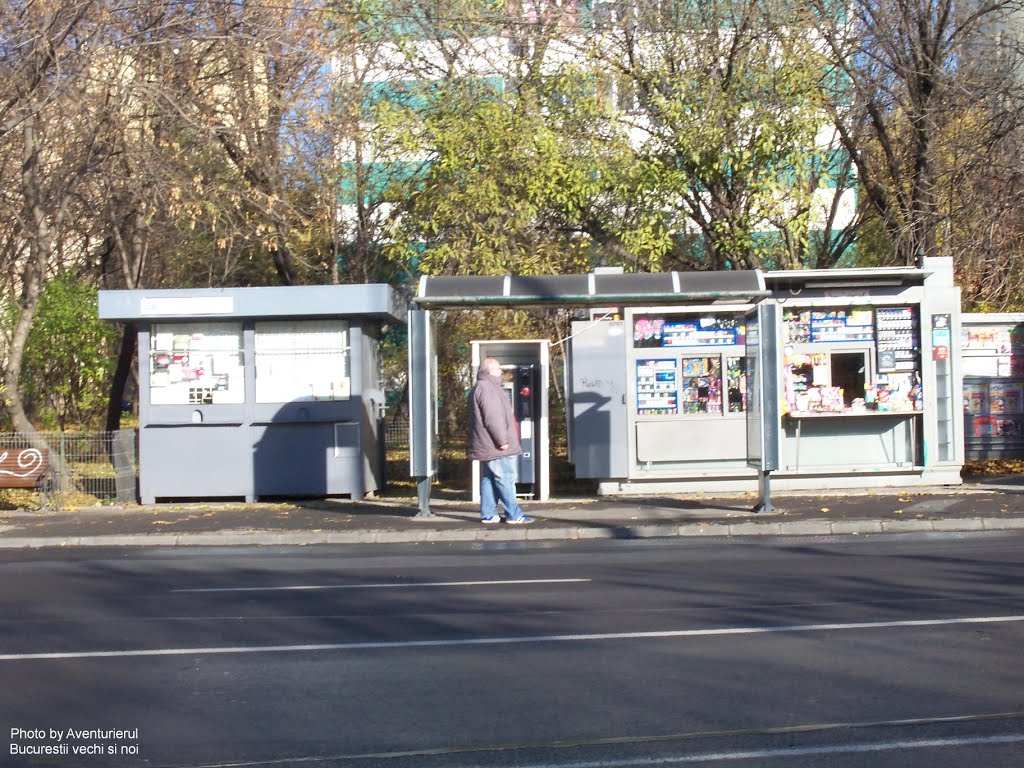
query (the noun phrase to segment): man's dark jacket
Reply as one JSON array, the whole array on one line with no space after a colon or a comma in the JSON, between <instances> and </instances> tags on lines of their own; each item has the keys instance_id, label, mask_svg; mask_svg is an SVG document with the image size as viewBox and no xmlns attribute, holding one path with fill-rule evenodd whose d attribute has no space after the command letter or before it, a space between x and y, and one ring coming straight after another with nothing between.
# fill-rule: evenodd
<instances>
[{"instance_id":1,"label":"man's dark jacket","mask_svg":"<svg viewBox=\"0 0 1024 768\"><path fill-rule=\"evenodd\" d=\"M489 461L501 457L521 454L522 450L512 408L507 395L501 385L500 377L481 372L470 396L470 427L468 453L468 458L483 461ZM507 445L506 450L499 450L501 445Z\"/></svg>"}]
</instances>

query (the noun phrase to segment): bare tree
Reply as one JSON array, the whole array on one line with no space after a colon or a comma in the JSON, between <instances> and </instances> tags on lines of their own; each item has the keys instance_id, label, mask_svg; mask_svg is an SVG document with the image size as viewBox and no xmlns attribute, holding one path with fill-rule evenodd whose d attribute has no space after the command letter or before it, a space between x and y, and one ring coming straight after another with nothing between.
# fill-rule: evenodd
<instances>
[{"instance_id":1,"label":"bare tree","mask_svg":"<svg viewBox=\"0 0 1024 768\"><path fill-rule=\"evenodd\" d=\"M17 430L31 436L37 434L26 413L19 388L24 352L45 280L62 258L63 236L69 219L76 214L82 185L103 158L104 150L97 139L103 130L104 116L93 109L87 95L86 78L105 16L101 5L92 3L66 2L5 7L2 17L6 35L2 46L7 75L1 83L3 129L1 150L5 157L3 210L11 228L6 255L14 282L9 298L16 318L9 337L5 339L3 378L5 410Z\"/></svg>"},{"instance_id":2,"label":"bare tree","mask_svg":"<svg viewBox=\"0 0 1024 768\"><path fill-rule=\"evenodd\" d=\"M862 193L872 215L880 221L891 243L895 262L921 266L925 257L940 253L940 230L947 216L956 218L956 211L943 211L944 192L952 178L950 160L980 151L991 144L994 134L975 130L968 132L955 130L964 114L986 110L1005 75L988 66L999 43L990 34L994 24L1015 6L1009 0L857 0L844 6L849 15L836 13L833 5L822 0L812 0L819 17L819 31L831 49L835 71L835 98L831 112L842 142L855 165Z\"/></svg>"},{"instance_id":3,"label":"bare tree","mask_svg":"<svg viewBox=\"0 0 1024 768\"><path fill-rule=\"evenodd\" d=\"M1024 195L1024 129L1019 126L975 152L953 158L951 182L943 192L942 210L951 212L940 234L943 251L954 258L958 283L961 287L964 309L976 311L1019 311L1024 308L1024 212L1019 203ZM979 113L971 117L984 120L992 113Z\"/></svg>"},{"instance_id":4,"label":"bare tree","mask_svg":"<svg viewBox=\"0 0 1024 768\"><path fill-rule=\"evenodd\" d=\"M322 109L329 103L327 95L325 27L315 8L303 8L246 1L228 5L217 3L203 4L184 40L179 54L190 62L191 71L179 95L181 110L194 122L195 136L215 143L229 163L236 177L224 196L216 188L208 189L210 204L233 205L245 210L251 242L259 242L271 258L280 283L288 285L302 282L307 269L296 250L296 231L304 232L313 213L298 203L318 196L295 196L292 191L308 182L303 162L310 147L301 130L310 124L302 108L314 105Z\"/></svg>"}]
</instances>

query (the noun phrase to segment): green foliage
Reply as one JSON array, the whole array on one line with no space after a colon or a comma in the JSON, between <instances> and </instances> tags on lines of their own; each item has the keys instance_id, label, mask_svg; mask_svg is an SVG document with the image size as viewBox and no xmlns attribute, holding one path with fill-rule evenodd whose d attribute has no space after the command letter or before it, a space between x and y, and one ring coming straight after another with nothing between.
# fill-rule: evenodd
<instances>
[{"instance_id":1,"label":"green foliage","mask_svg":"<svg viewBox=\"0 0 1024 768\"><path fill-rule=\"evenodd\" d=\"M860 230L857 245L857 267L883 267L900 266L899 256L886 229L884 221L870 211L866 211L864 223Z\"/></svg>"},{"instance_id":2,"label":"green foliage","mask_svg":"<svg viewBox=\"0 0 1024 768\"><path fill-rule=\"evenodd\" d=\"M475 89L466 90L454 82L446 89L436 85L433 106L411 123L409 111L388 113L404 147L430 153L422 175L394 185L390 191L404 215L398 219L392 233L392 256L407 261L416 260L424 273L493 274L512 271L525 274L568 272L580 268L581 243L574 236L585 201L599 180L592 158L575 152L545 119L535 100L491 91L487 99L472 98Z\"/></svg>"},{"instance_id":3,"label":"green foliage","mask_svg":"<svg viewBox=\"0 0 1024 768\"><path fill-rule=\"evenodd\" d=\"M762 4L728 1L704 4L690 14L681 14L676 28L667 31L655 55L645 58L628 73L638 91L644 94L643 113L653 126L637 150L637 162L648 167L649 195L665 212L667 230L701 234L705 244L705 256L690 268L752 268L768 262L800 262L807 248L810 208L815 190L826 188L828 149L816 147L816 134L825 120L823 79L824 59L807 38L798 18L787 27L776 24L771 8ZM782 236L768 239L758 234L773 230Z\"/></svg>"},{"instance_id":4,"label":"green foliage","mask_svg":"<svg viewBox=\"0 0 1024 768\"><path fill-rule=\"evenodd\" d=\"M96 289L66 274L47 283L41 295L34 323L27 342L22 371L22 390L27 412L45 428L99 424L106 410L105 390L116 361L117 327L98 318Z\"/></svg>"},{"instance_id":5,"label":"green foliage","mask_svg":"<svg viewBox=\"0 0 1024 768\"><path fill-rule=\"evenodd\" d=\"M790 268L810 262L812 214L815 196L828 188L833 148L816 145L817 133L825 121L829 66L820 47L808 38L812 20L793 7L746 0L718 0L698 5L680 5L659 24L658 35L593 35L571 59L544 58L538 52L555 45L555 28L550 39L531 37L515 67L520 76L505 89L483 78L402 82L401 96L375 101L374 113L394 155L423 158L420 170L381 189L398 211L390 233L389 257L434 274L557 273L596 263L620 264L631 270L752 268L766 263Z\"/></svg>"}]
</instances>

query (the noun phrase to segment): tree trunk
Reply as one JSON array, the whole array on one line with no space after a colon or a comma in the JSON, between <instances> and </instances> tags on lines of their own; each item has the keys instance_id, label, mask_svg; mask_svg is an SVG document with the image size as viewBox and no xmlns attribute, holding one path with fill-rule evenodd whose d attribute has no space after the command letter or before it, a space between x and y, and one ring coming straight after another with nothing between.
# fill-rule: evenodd
<instances>
[{"instance_id":1,"label":"tree trunk","mask_svg":"<svg viewBox=\"0 0 1024 768\"><path fill-rule=\"evenodd\" d=\"M25 232L29 247L29 259L23 274L23 289L21 299L21 311L9 344L7 359L3 370L4 396L3 404L15 430L26 435L32 444L44 448L45 443L26 414L20 392L22 367L25 349L42 289L43 278L53 243L53 234L44 204L39 175L40 153L34 117L30 116L23 124L24 157L22 167L21 191L32 230Z\"/></svg>"},{"instance_id":2,"label":"tree trunk","mask_svg":"<svg viewBox=\"0 0 1024 768\"><path fill-rule=\"evenodd\" d=\"M122 410L121 405L123 401L127 382L131 374L136 342L136 329L134 324L126 323L123 329L117 365L113 377L109 394L107 415L105 428L108 433L119 429Z\"/></svg>"}]
</instances>

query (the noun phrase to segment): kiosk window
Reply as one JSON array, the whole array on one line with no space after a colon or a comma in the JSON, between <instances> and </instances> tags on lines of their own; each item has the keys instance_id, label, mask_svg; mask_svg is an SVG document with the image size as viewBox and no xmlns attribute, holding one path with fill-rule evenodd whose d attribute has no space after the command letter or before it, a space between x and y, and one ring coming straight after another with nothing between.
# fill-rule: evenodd
<instances>
[{"instance_id":1,"label":"kiosk window","mask_svg":"<svg viewBox=\"0 0 1024 768\"><path fill-rule=\"evenodd\" d=\"M255 323L256 402L261 403L348 399L350 392L349 350L348 323L340 320L276 321Z\"/></svg>"},{"instance_id":2,"label":"kiosk window","mask_svg":"<svg viewBox=\"0 0 1024 768\"><path fill-rule=\"evenodd\" d=\"M637 414L642 415L668 415L678 413L677 393L677 361L673 359L646 359L636 361Z\"/></svg>"},{"instance_id":3,"label":"kiosk window","mask_svg":"<svg viewBox=\"0 0 1024 768\"><path fill-rule=\"evenodd\" d=\"M832 352L830 356L831 378L831 385L842 389L844 406L850 407L854 399L863 399L868 378L867 359L867 353L862 351L856 352Z\"/></svg>"},{"instance_id":4,"label":"kiosk window","mask_svg":"<svg viewBox=\"0 0 1024 768\"><path fill-rule=\"evenodd\" d=\"M722 413L722 396L721 357L683 357L681 361L680 394L680 409L682 413L692 414L701 413Z\"/></svg>"},{"instance_id":5,"label":"kiosk window","mask_svg":"<svg viewBox=\"0 0 1024 768\"><path fill-rule=\"evenodd\" d=\"M153 325L150 338L150 403L156 405L221 404L237 404L245 402L244 371L242 355L242 328L240 323L170 323Z\"/></svg>"},{"instance_id":6,"label":"kiosk window","mask_svg":"<svg viewBox=\"0 0 1024 768\"><path fill-rule=\"evenodd\" d=\"M727 387L728 409L729 413L740 413L746 411L746 357L728 357L727 362Z\"/></svg>"}]
</instances>

